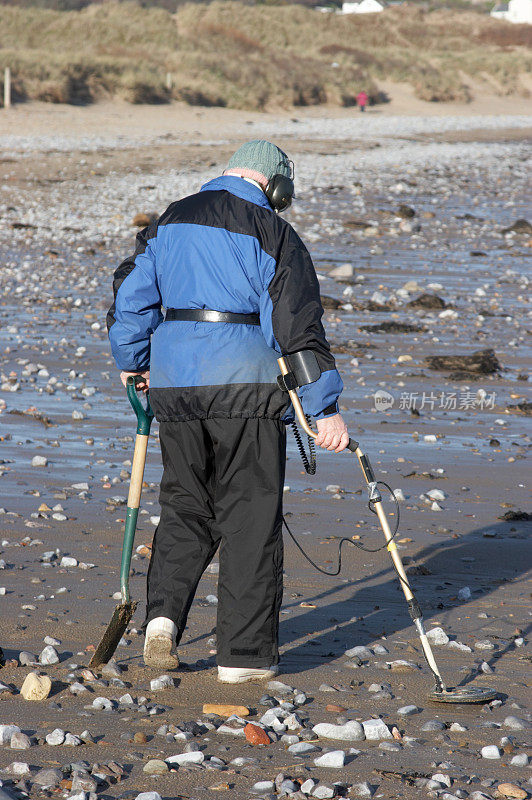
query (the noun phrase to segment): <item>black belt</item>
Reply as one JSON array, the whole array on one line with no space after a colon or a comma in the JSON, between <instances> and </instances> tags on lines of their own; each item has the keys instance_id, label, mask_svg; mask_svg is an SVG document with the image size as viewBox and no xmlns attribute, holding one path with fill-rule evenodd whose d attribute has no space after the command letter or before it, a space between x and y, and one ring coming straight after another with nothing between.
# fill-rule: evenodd
<instances>
[{"instance_id":1,"label":"black belt","mask_svg":"<svg viewBox=\"0 0 532 800\"><path fill-rule=\"evenodd\" d=\"M207 309L180 309L168 308L166 310L165 321L183 321L206 322L215 322L232 323L252 325L260 326L260 319L258 314L244 314L228 312L223 312Z\"/></svg>"}]
</instances>

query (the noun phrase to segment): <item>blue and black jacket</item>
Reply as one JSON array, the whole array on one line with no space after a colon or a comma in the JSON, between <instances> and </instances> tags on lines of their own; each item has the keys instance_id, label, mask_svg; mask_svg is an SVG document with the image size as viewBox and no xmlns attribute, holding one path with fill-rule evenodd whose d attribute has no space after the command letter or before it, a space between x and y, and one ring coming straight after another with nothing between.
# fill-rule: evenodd
<instances>
[{"instance_id":1,"label":"blue and black jacket","mask_svg":"<svg viewBox=\"0 0 532 800\"><path fill-rule=\"evenodd\" d=\"M322 374L318 380L299 390L305 412L319 418L336 413L338 399L343 387L320 320L323 313L316 274L310 255L293 228L272 210L263 191L239 177L225 175L204 185L200 192L171 204L158 221L138 233L136 252L120 264L114 275L114 301L107 318L112 353L119 369L132 372L150 369L150 401L159 421L241 417L286 418L291 403L277 385L277 356L311 348L315 352ZM163 320L162 308L210 309L241 314L260 314L260 325Z\"/></svg>"}]
</instances>

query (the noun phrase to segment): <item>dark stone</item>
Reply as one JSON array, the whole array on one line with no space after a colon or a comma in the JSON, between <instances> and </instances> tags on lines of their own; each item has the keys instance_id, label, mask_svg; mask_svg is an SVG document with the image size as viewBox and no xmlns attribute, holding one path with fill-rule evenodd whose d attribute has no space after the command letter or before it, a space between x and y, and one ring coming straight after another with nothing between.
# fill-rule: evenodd
<instances>
[{"instance_id":1,"label":"dark stone","mask_svg":"<svg viewBox=\"0 0 532 800\"><path fill-rule=\"evenodd\" d=\"M532 234L532 226L526 219L522 219L522 218L517 220L510 226L502 230L503 235L511 232L521 234Z\"/></svg>"},{"instance_id":2,"label":"dark stone","mask_svg":"<svg viewBox=\"0 0 532 800\"><path fill-rule=\"evenodd\" d=\"M413 208L405 204L401 204L396 212L396 216L400 217L404 219L410 219L414 217L416 213Z\"/></svg>"},{"instance_id":3,"label":"dark stone","mask_svg":"<svg viewBox=\"0 0 532 800\"><path fill-rule=\"evenodd\" d=\"M389 333L393 334L406 333L412 333L421 332L427 330L423 326L415 325L393 321L388 321L372 325L365 325L360 327L360 330L376 333Z\"/></svg>"},{"instance_id":4,"label":"dark stone","mask_svg":"<svg viewBox=\"0 0 532 800\"><path fill-rule=\"evenodd\" d=\"M425 293L406 304L412 308L433 309L443 309L447 305L443 299L439 296L427 293Z\"/></svg>"},{"instance_id":5,"label":"dark stone","mask_svg":"<svg viewBox=\"0 0 532 800\"><path fill-rule=\"evenodd\" d=\"M338 300L332 297L325 295L321 295L321 299L322 305L324 309L335 310L341 307L342 303Z\"/></svg>"},{"instance_id":6,"label":"dark stone","mask_svg":"<svg viewBox=\"0 0 532 800\"><path fill-rule=\"evenodd\" d=\"M497 372L502 368L496 356L493 349L486 349L481 351L477 351L471 354L463 355L453 355L429 356L425 358L425 362L429 368L437 371L458 370L456 374L465 376L474 374L478 375L485 374L491 374Z\"/></svg>"}]
</instances>

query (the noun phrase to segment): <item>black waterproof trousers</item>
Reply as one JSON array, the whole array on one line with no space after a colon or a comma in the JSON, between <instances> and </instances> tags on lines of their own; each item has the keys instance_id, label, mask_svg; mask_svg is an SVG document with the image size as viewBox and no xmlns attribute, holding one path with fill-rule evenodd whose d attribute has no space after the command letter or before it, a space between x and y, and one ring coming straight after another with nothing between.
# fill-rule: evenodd
<instances>
[{"instance_id":1,"label":"black waterproof trousers","mask_svg":"<svg viewBox=\"0 0 532 800\"><path fill-rule=\"evenodd\" d=\"M217 621L217 664L229 667L265 667L278 663L278 620L282 597L283 552L282 529L282 497L284 480L286 436L284 422L264 418L213 419L160 423L160 438L164 470L160 491L161 518L155 534L151 561L148 573L148 598L146 622L160 615L172 619L178 628L177 641L181 638L200 577L220 546Z\"/></svg>"}]
</instances>

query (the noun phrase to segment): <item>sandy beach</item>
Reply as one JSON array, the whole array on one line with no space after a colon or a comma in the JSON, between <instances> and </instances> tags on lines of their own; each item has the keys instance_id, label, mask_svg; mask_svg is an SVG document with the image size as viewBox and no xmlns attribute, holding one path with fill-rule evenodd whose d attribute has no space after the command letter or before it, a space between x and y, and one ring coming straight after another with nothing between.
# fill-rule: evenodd
<instances>
[{"instance_id":1,"label":"sandy beach","mask_svg":"<svg viewBox=\"0 0 532 800\"><path fill-rule=\"evenodd\" d=\"M187 107L104 104L86 108L30 104L0 114L0 220L6 234L0 243L0 387L0 645L7 661L0 674L0 796L42 796L135 799L140 792L158 792L162 798L283 797L471 798L530 797L530 565L530 271L532 239L529 178L532 101L490 97L462 106L421 103L396 86L395 101L367 112L319 108L264 114ZM433 685L387 553L345 548L341 575L335 579L315 572L286 536L280 685L224 686L216 682L215 645L216 563L202 578L170 688L151 688L157 674L143 666L141 625L151 541L158 519L158 482L161 472L156 425L152 432L131 580L131 594L142 602L109 670L92 674L85 668L116 606L122 534L135 425L108 348L105 324L114 267L134 246L134 214L162 213L169 203L220 173L233 149L248 138L274 139L295 160L297 200L286 215L311 250L324 298L326 330L346 387L340 403L351 434L366 449L379 477L398 492L401 516L397 541L430 630L437 629L435 655L447 683L491 686L499 697L485 706L437 705L426 698ZM358 462L349 454L318 453L318 475L306 476L290 435L284 505L288 523L310 556L332 571L341 535L377 549L383 537L370 512ZM246 721L263 722L272 744L254 747L243 735L242 724L203 714L203 703L238 703L252 710ZM311 730L321 722L342 726L380 718L380 737L337 740ZM46 672L53 681L50 696L41 702L24 701L19 690L29 671ZM149 774L145 766L188 751L204 756L162 774ZM46 646L58 654L58 663L32 665ZM321 756L342 750L344 766L324 767ZM12 745L7 725L19 726L25 748Z\"/></svg>"}]
</instances>

